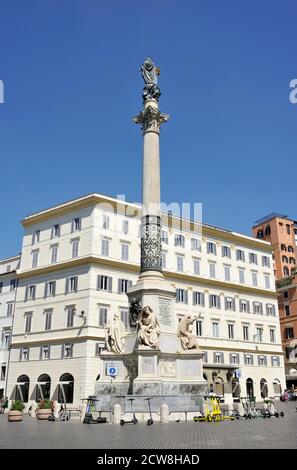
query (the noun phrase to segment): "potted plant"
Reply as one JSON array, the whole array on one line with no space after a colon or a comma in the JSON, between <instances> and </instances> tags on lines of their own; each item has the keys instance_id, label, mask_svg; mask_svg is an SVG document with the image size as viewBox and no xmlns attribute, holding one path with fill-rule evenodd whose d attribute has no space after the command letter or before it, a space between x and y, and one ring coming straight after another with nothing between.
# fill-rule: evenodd
<instances>
[{"instance_id":1,"label":"potted plant","mask_svg":"<svg viewBox=\"0 0 297 470\"><path fill-rule=\"evenodd\" d=\"M39 401L37 410L36 411L36 416L38 420L48 420L48 417L53 413L54 409L54 402L48 399L44 399Z\"/></svg>"},{"instance_id":2,"label":"potted plant","mask_svg":"<svg viewBox=\"0 0 297 470\"><path fill-rule=\"evenodd\" d=\"M20 400L15 400L12 404L10 409L8 413L8 421L11 422L19 422L23 420L23 410L25 407L24 403Z\"/></svg>"}]
</instances>

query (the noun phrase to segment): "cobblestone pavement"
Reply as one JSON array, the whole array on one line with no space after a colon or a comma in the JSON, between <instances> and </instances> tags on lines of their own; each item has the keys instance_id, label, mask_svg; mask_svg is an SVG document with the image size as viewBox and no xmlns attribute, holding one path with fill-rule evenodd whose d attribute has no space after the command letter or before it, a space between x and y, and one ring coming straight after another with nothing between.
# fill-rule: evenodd
<instances>
[{"instance_id":1,"label":"cobblestone pavement","mask_svg":"<svg viewBox=\"0 0 297 470\"><path fill-rule=\"evenodd\" d=\"M258 418L251 420L226 421L219 423L200 423L188 422L170 423L166 425L155 423L151 427L144 424L121 426L112 424L90 425L83 424L77 419L71 419L68 423L60 422L41 422L25 415L22 423L7 423L7 415L0 415L0 449L15 448L58 448L129 449L133 448L138 449L209 449L213 448L226 449L238 448L245 449L270 449L274 448L283 449L297 449L297 420L296 403L277 404L277 409L285 411L285 417L264 419Z\"/></svg>"}]
</instances>

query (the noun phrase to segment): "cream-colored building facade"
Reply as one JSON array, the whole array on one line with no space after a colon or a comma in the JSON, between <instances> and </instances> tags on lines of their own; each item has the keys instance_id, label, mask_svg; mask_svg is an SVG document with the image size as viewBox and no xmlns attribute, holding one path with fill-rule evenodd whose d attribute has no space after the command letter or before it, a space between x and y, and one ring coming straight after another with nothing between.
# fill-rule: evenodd
<instances>
[{"instance_id":1,"label":"cream-colored building facade","mask_svg":"<svg viewBox=\"0 0 297 470\"><path fill-rule=\"evenodd\" d=\"M8 379L8 398L22 398L30 405L43 396L61 400L62 396L78 408L82 398L94 393L96 383L106 376L99 354L104 350L104 326L117 310L129 331L127 288L138 280L140 255L140 206L98 194L91 194L29 216L23 220L24 234L20 267L17 271L18 283ZM204 373L211 390L224 395L228 376L233 375L233 397L254 395L258 398L278 395L285 386L284 367L272 262L272 249L270 243L208 225L199 226L184 220L181 228L181 219L172 217L165 220L162 234L163 268L165 277L176 289L176 313L178 317L190 312L197 315L196 330L201 348L205 351Z\"/></svg>"},{"instance_id":2,"label":"cream-colored building facade","mask_svg":"<svg viewBox=\"0 0 297 470\"><path fill-rule=\"evenodd\" d=\"M17 289L17 285L16 270L19 268L20 256L16 256L6 259L0 260L0 342L0 400L6 393L6 385L8 373L10 348L12 333L12 328L15 305L15 300Z\"/></svg>"}]
</instances>

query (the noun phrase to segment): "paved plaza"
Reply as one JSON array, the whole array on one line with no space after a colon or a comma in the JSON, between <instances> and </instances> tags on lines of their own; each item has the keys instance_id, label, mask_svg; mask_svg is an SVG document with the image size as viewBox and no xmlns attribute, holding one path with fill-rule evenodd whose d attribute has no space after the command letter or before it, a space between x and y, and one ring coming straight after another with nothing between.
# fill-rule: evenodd
<instances>
[{"instance_id":1,"label":"paved plaza","mask_svg":"<svg viewBox=\"0 0 297 470\"><path fill-rule=\"evenodd\" d=\"M22 423L7 423L7 415L0 415L0 445L1 449L16 448L52 448L63 448L70 449L79 448L102 449L183 449L191 448L198 449L209 449L214 448L225 449L236 448L247 449L251 448L258 449L297 449L297 419L296 404L291 402L286 404L277 404L278 409L285 411L285 417L264 419L259 418L252 420L226 421L219 423L204 423L184 422L164 424L155 423L150 427L145 424L121 426L112 424L90 425L83 424L77 419L72 419L68 423L60 422L51 423L38 421L27 416Z\"/></svg>"}]
</instances>

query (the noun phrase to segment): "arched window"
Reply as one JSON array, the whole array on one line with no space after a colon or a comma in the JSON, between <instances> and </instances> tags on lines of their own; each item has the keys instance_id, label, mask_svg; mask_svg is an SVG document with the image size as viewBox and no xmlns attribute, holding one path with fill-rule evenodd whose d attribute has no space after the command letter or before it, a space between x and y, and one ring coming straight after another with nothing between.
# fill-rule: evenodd
<instances>
[{"instance_id":1,"label":"arched window","mask_svg":"<svg viewBox=\"0 0 297 470\"><path fill-rule=\"evenodd\" d=\"M274 379L273 382L273 386L274 394L277 395L281 395L282 389L281 390L281 385L279 379Z\"/></svg>"},{"instance_id":2,"label":"arched window","mask_svg":"<svg viewBox=\"0 0 297 470\"><path fill-rule=\"evenodd\" d=\"M29 398L29 391L30 381L28 376L26 375L20 375L17 380L16 389L15 400L20 400L24 402L25 403L27 403Z\"/></svg>"},{"instance_id":3,"label":"arched window","mask_svg":"<svg viewBox=\"0 0 297 470\"><path fill-rule=\"evenodd\" d=\"M239 381L238 379L234 377L232 380L232 394L233 398L240 398L240 386Z\"/></svg>"},{"instance_id":4,"label":"arched window","mask_svg":"<svg viewBox=\"0 0 297 470\"><path fill-rule=\"evenodd\" d=\"M294 253L294 248L293 247L289 245L288 248L288 252Z\"/></svg>"},{"instance_id":5,"label":"arched window","mask_svg":"<svg viewBox=\"0 0 297 470\"><path fill-rule=\"evenodd\" d=\"M283 272L284 270L284 276L289 276L290 274L289 268L288 267L284 267L284 268Z\"/></svg>"},{"instance_id":6,"label":"arched window","mask_svg":"<svg viewBox=\"0 0 297 470\"><path fill-rule=\"evenodd\" d=\"M264 238L264 233L262 229L259 229L257 232L257 238L262 239Z\"/></svg>"},{"instance_id":7,"label":"arched window","mask_svg":"<svg viewBox=\"0 0 297 470\"><path fill-rule=\"evenodd\" d=\"M72 375L68 373L65 373L60 377L59 381L59 385L58 402L61 403L73 403L74 385L74 379Z\"/></svg>"},{"instance_id":8,"label":"arched window","mask_svg":"<svg viewBox=\"0 0 297 470\"><path fill-rule=\"evenodd\" d=\"M289 259L290 264L294 264L295 266L296 263L295 258L291 257Z\"/></svg>"},{"instance_id":9,"label":"arched window","mask_svg":"<svg viewBox=\"0 0 297 470\"><path fill-rule=\"evenodd\" d=\"M281 244L281 250L283 251L287 251L286 245L285 244Z\"/></svg>"},{"instance_id":10,"label":"arched window","mask_svg":"<svg viewBox=\"0 0 297 470\"><path fill-rule=\"evenodd\" d=\"M288 257L285 255L283 255L282 258L282 262L284 263L288 263Z\"/></svg>"},{"instance_id":11,"label":"arched window","mask_svg":"<svg viewBox=\"0 0 297 470\"><path fill-rule=\"evenodd\" d=\"M268 397L268 389L267 382L265 378L262 378L260 382L260 389L261 397L264 398Z\"/></svg>"},{"instance_id":12,"label":"arched window","mask_svg":"<svg viewBox=\"0 0 297 470\"><path fill-rule=\"evenodd\" d=\"M36 388L36 402L38 402L41 400L50 399L51 380L50 376L46 374L41 374L43 375L40 375L37 381Z\"/></svg>"},{"instance_id":13,"label":"arched window","mask_svg":"<svg viewBox=\"0 0 297 470\"><path fill-rule=\"evenodd\" d=\"M265 235L267 235L267 236L271 234L271 230L270 225L267 225L265 229Z\"/></svg>"},{"instance_id":14,"label":"arched window","mask_svg":"<svg viewBox=\"0 0 297 470\"><path fill-rule=\"evenodd\" d=\"M246 381L246 390L247 396L251 398L252 397L254 397L254 389L253 380L250 378L249 377Z\"/></svg>"}]
</instances>

